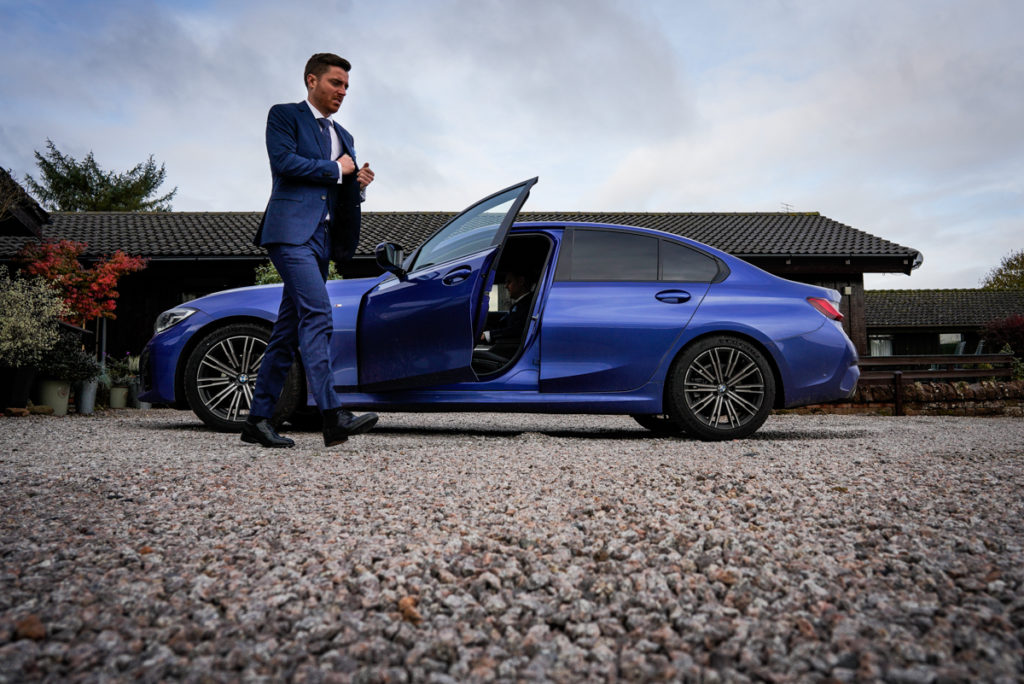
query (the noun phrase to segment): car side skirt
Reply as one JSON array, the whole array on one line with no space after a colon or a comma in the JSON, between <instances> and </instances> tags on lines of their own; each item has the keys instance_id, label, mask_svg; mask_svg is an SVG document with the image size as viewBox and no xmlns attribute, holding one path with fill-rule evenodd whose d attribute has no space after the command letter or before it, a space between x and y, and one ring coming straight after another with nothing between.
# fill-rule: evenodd
<instances>
[{"instance_id":1,"label":"car side skirt","mask_svg":"<svg viewBox=\"0 0 1024 684\"><path fill-rule=\"evenodd\" d=\"M589 414L657 414L662 412L663 386L660 382L652 382L635 391L620 393L545 393L529 390L499 390L489 391L420 389L382 393L339 393L339 400L347 409L412 412L495 412Z\"/></svg>"}]
</instances>

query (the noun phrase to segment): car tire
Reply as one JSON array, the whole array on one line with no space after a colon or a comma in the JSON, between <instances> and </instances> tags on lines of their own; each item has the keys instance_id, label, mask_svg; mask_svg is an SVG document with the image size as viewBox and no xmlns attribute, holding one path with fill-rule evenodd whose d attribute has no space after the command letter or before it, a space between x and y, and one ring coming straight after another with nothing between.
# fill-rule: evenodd
<instances>
[{"instance_id":1,"label":"car tire","mask_svg":"<svg viewBox=\"0 0 1024 684\"><path fill-rule=\"evenodd\" d=\"M756 431L767 419L775 401L775 379L770 366L763 352L750 342L731 336L715 336L702 339L684 350L674 363L669 375L666 396L669 414L682 425L686 432L704 441L713 441L744 438Z\"/></svg>"},{"instance_id":2,"label":"car tire","mask_svg":"<svg viewBox=\"0 0 1024 684\"><path fill-rule=\"evenodd\" d=\"M222 432L238 432L249 413L258 370L270 335L270 328L252 323L238 323L217 329L204 336L193 349L186 364L183 378L186 399L190 407L207 426ZM297 360L289 373L271 419L274 426L280 426L297 407L304 386L302 366Z\"/></svg>"},{"instance_id":3,"label":"car tire","mask_svg":"<svg viewBox=\"0 0 1024 684\"><path fill-rule=\"evenodd\" d=\"M633 414L631 417L641 426L655 433L662 435L669 435L676 436L685 434L685 430L681 424L674 418L668 414Z\"/></svg>"}]
</instances>

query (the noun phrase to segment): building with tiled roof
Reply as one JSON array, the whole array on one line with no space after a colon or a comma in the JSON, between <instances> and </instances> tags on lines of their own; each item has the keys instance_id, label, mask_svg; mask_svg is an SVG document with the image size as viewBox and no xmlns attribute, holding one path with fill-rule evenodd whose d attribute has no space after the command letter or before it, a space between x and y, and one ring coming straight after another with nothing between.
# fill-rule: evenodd
<instances>
[{"instance_id":1,"label":"building with tiled roof","mask_svg":"<svg viewBox=\"0 0 1024 684\"><path fill-rule=\"evenodd\" d=\"M68 239L88 244L84 257L93 259L117 250L149 258L147 270L126 277L119 306L120 319L112 325L112 347L137 351L149 336L149 325L159 312L195 296L222 289L252 284L254 268L267 261L265 250L251 243L260 217L259 212L164 212L142 213L108 212L77 213L53 212L42 236L48 239ZM921 263L921 253L815 213L649 213L627 212L522 212L519 222L583 222L631 225L656 229L691 238L735 255L779 276L834 288L843 294L842 308L848 332L860 350L866 348L863 299L863 273L909 273ZM366 212L356 256L344 274L348 278L379 273L373 258L373 247L384 240L399 243L409 252L451 219L457 212ZM29 238L0 236L0 262L10 261Z\"/></svg>"},{"instance_id":2,"label":"building with tiled roof","mask_svg":"<svg viewBox=\"0 0 1024 684\"><path fill-rule=\"evenodd\" d=\"M842 262L857 258L857 267L841 269L845 272L909 272L921 262L918 252L815 213L649 213L627 212L521 212L519 222L582 222L629 225L655 229L691 238L753 262L762 262L812 259L816 265L822 258ZM90 245L85 256L99 256L117 249L156 260L207 257L265 260L267 252L251 243L261 214L257 212L165 212L143 213L120 212L56 213L51 214L51 225L46 227L46 238L75 240ZM366 212L356 258L372 259L374 245L384 241L394 241L411 251L457 214L453 212ZM24 239L0 238L0 259L7 258L19 249Z\"/></svg>"},{"instance_id":3,"label":"building with tiled roof","mask_svg":"<svg viewBox=\"0 0 1024 684\"><path fill-rule=\"evenodd\" d=\"M973 289L930 289L926 290L881 290L865 292L866 327L873 355L948 353L973 353L979 351L980 329L992 321L1024 314L1024 290L1000 291ZM985 350L982 345L981 351L995 352L1000 350Z\"/></svg>"},{"instance_id":4,"label":"building with tiled roof","mask_svg":"<svg viewBox=\"0 0 1024 684\"><path fill-rule=\"evenodd\" d=\"M0 167L0 236L30 237L39 238L42 233L42 226L48 222L49 215L21 186L10 174L7 170Z\"/></svg>"}]
</instances>

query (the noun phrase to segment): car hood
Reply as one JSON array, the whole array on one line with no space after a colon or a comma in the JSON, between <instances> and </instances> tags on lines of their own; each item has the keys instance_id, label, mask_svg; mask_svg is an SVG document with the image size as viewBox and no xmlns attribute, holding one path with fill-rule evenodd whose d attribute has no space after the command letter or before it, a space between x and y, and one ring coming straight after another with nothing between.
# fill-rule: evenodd
<instances>
[{"instance_id":1,"label":"car hood","mask_svg":"<svg viewBox=\"0 0 1024 684\"><path fill-rule=\"evenodd\" d=\"M230 289L216 292L184 303L180 306L195 309L216 317L228 315L254 315L271 320L275 319L280 306L283 284L270 284ZM327 282L328 293L332 301L340 299L360 299L364 293L385 276L369 278L333 280Z\"/></svg>"}]
</instances>

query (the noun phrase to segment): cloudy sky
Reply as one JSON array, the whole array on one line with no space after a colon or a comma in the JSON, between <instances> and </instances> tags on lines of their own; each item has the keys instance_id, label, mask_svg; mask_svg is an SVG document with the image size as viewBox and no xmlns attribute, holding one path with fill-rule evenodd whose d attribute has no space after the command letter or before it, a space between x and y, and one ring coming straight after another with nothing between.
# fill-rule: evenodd
<instances>
[{"instance_id":1,"label":"cloudy sky","mask_svg":"<svg viewBox=\"0 0 1024 684\"><path fill-rule=\"evenodd\" d=\"M167 167L166 189L177 186L176 211L254 211L263 209L271 181L262 140L267 108L276 102L303 100L302 67L311 52L333 51L352 60L351 88L338 118L355 136L359 154L378 174L365 210L458 210L484 194L537 174L540 178L527 209L635 211L812 211L923 252L925 264L912 275L868 276L868 288L973 287L1005 254L1024 247L1024 4L1019 0L329 0L284 2L267 0L0 0L0 164L21 178L36 171L33 155L49 138L64 152L80 158L91 150L103 168L125 170L152 154Z\"/></svg>"}]
</instances>

